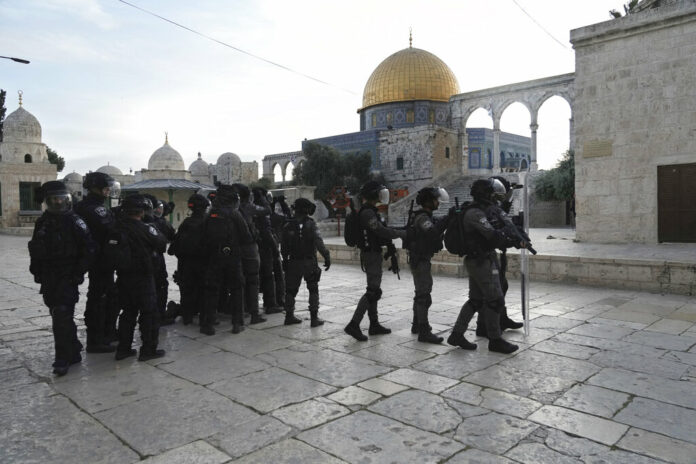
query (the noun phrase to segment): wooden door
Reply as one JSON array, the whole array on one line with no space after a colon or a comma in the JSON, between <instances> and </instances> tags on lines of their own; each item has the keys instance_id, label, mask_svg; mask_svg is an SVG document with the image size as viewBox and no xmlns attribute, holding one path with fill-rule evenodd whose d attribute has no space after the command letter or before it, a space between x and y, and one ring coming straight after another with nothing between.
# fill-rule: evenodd
<instances>
[{"instance_id":1,"label":"wooden door","mask_svg":"<svg viewBox=\"0 0 696 464\"><path fill-rule=\"evenodd\" d=\"M696 242L696 163L690 164L658 166L658 242Z\"/></svg>"}]
</instances>

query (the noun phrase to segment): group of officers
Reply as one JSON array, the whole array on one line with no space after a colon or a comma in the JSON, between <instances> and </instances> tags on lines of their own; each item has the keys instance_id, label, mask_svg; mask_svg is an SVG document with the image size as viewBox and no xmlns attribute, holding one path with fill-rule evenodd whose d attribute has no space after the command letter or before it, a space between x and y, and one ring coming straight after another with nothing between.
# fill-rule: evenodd
<instances>
[{"instance_id":1,"label":"group of officers","mask_svg":"<svg viewBox=\"0 0 696 464\"><path fill-rule=\"evenodd\" d=\"M220 312L231 316L233 334L242 331L247 314L250 325L265 322L257 297L261 292L265 314L284 312L286 326L303 322L295 316L295 298L304 279L309 293L310 327L320 327L318 283L322 274L316 255L321 254L327 272L332 262L312 216L316 208L312 201L299 197L290 208L283 197L274 197L260 186L252 189L243 184L219 185L215 191L195 193L188 200L189 215L176 231L165 218L173 207L149 195L126 195L117 207L107 208L108 199L120 198L120 185L105 173L93 172L84 177L85 198L73 207L71 194L60 180L44 183L38 192L47 209L37 221L29 247L31 262L29 266L51 315L55 346L54 374L64 376L71 365L81 362L82 345L78 338L73 314L85 273L89 276L85 316L87 353L115 353L116 361L138 355L139 362L162 357L166 353L158 347L159 328L181 317L183 324L191 324L197 315L200 333L213 336ZM401 238L408 252L415 288L412 331L424 343L441 343L444 339L432 333L428 318L432 290L431 257L442 248L443 235L454 220L459 221L470 247L464 261L469 273L469 299L462 308L447 343L466 349L477 348L463 336L474 313L478 313L477 335L489 337L489 350L511 354L518 347L502 339L502 330L522 327L507 316L504 298L507 282L495 249L527 246L504 211L512 191L506 180L493 178L474 181L471 192L475 202L465 210L452 207L444 217L432 217L441 202L448 201L447 192L438 188L423 188L415 200L421 208L410 217L406 228L389 228L376 206L388 203L389 191L377 181L365 182L360 191L361 207L356 213L361 263L368 285L344 331L361 342L368 339L359 326L366 312L369 319L368 335L390 334L391 330L380 324L377 307L381 294L383 252L394 257L393 239ZM174 279L180 290L180 303L169 302L165 252L178 258ZM132 348L135 326L139 325L142 342L139 353Z\"/></svg>"}]
</instances>

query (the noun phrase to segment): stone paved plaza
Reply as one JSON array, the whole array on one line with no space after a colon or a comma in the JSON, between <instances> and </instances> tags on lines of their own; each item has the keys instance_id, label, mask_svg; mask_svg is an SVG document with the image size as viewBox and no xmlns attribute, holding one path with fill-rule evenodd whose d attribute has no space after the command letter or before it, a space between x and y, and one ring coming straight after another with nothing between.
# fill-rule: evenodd
<instances>
[{"instance_id":1,"label":"stone paved plaza","mask_svg":"<svg viewBox=\"0 0 696 464\"><path fill-rule=\"evenodd\" d=\"M696 463L696 297L655 294L534 282L531 294L532 331L527 339L520 330L505 335L522 347L511 356L489 353L482 339L476 352L418 343L410 331L412 280L405 270L399 282L392 273L385 274L380 311L384 323L395 330L391 335L370 337L369 342L356 342L342 332L365 285L359 267L336 265L321 277L322 327L310 330L308 320L299 326L283 327L281 313L239 335L230 334L230 320L223 319L216 336L202 336L195 327L178 324L162 329L161 342L168 356L142 364L131 358L117 363L111 355L88 355L62 379L51 375L52 341L49 315L28 270L27 237L0 236L0 461L4 463L207 463L438 463ZM430 323L446 337L467 292L466 279L438 277L435 281ZM508 300L512 315L519 320L518 283L513 281ZM298 297L299 315L307 319L305 289ZM85 286L76 312L83 313ZM178 299L176 287L171 286L171 298ZM84 341L84 327L80 316L80 337Z\"/></svg>"}]
</instances>

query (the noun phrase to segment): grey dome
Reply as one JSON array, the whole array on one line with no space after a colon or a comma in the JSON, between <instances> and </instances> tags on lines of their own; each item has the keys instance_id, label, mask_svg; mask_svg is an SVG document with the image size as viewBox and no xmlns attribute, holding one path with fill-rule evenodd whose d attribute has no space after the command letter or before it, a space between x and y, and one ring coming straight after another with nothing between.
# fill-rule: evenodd
<instances>
[{"instance_id":1,"label":"grey dome","mask_svg":"<svg viewBox=\"0 0 696 464\"><path fill-rule=\"evenodd\" d=\"M63 180L65 182L77 182L82 183L83 181L83 177L79 173L73 172L65 176Z\"/></svg>"},{"instance_id":2,"label":"grey dome","mask_svg":"<svg viewBox=\"0 0 696 464\"><path fill-rule=\"evenodd\" d=\"M226 152L219 156L216 164L219 168L219 166L241 166L241 160L238 155L231 152Z\"/></svg>"},{"instance_id":3,"label":"grey dome","mask_svg":"<svg viewBox=\"0 0 696 464\"><path fill-rule=\"evenodd\" d=\"M106 165L101 167L97 169L97 173L98 172L110 175L110 176L117 175L119 176L123 174L121 170L114 166L110 165Z\"/></svg>"},{"instance_id":4,"label":"grey dome","mask_svg":"<svg viewBox=\"0 0 696 464\"><path fill-rule=\"evenodd\" d=\"M164 145L156 150L151 156L148 162L148 170L177 170L184 171L185 167L183 159L179 153L169 145L168 140L165 140Z\"/></svg>"},{"instance_id":5,"label":"grey dome","mask_svg":"<svg viewBox=\"0 0 696 464\"><path fill-rule=\"evenodd\" d=\"M201 155L202 154L198 153L198 159L193 162L189 167L189 170L193 176L207 176L209 171L208 170L208 163L201 159Z\"/></svg>"},{"instance_id":6,"label":"grey dome","mask_svg":"<svg viewBox=\"0 0 696 464\"><path fill-rule=\"evenodd\" d=\"M8 115L5 119L3 125L3 142L18 142L41 143L41 127L37 119L30 113L21 106L18 109Z\"/></svg>"}]
</instances>

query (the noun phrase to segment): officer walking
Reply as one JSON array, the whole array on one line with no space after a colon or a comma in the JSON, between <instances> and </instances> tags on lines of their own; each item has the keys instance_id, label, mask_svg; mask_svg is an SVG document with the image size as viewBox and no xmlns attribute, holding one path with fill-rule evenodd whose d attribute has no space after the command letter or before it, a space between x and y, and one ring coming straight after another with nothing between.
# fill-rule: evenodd
<instances>
[{"instance_id":1,"label":"officer walking","mask_svg":"<svg viewBox=\"0 0 696 464\"><path fill-rule=\"evenodd\" d=\"M210 201L204 196L195 193L187 200L187 205L191 212L190 216L184 219L179 227L169 248L168 254L176 256L178 260L176 274L180 289L180 310L184 325L190 325L198 304L204 300L204 293L206 263L203 238L204 227L210 205ZM168 317L176 316L176 314L169 314L168 308Z\"/></svg>"},{"instance_id":2,"label":"officer walking","mask_svg":"<svg viewBox=\"0 0 696 464\"><path fill-rule=\"evenodd\" d=\"M216 312L221 300L221 292L230 291L230 298L223 300L231 305L233 333L239 333L243 326L243 290L245 279L243 273L242 254L243 244L254 243L246 222L238 210L240 201L237 192L232 186L219 185L209 216L204 222L203 235L204 255L207 263L204 276L205 286L204 305L199 315L200 332L209 335L215 335ZM258 300L258 289L254 296Z\"/></svg>"},{"instance_id":3,"label":"officer walking","mask_svg":"<svg viewBox=\"0 0 696 464\"><path fill-rule=\"evenodd\" d=\"M30 255L30 270L36 282L41 284L40 292L52 318L52 328L54 336L55 352L53 367L53 373L61 377L67 373L70 365L81 362L82 345L77 338L77 330L74 320L74 307L79 298L78 285L84 281L84 277L96 253L96 245L92 239L87 224L71 210L71 196L65 185L59 181L49 181L40 186L39 196L46 202L46 210L36 222L32 238L28 244Z\"/></svg>"},{"instance_id":4,"label":"officer walking","mask_svg":"<svg viewBox=\"0 0 696 464\"><path fill-rule=\"evenodd\" d=\"M116 222L113 212L104 203L110 198L118 198L120 194L120 184L107 174L99 172L90 172L85 175L83 186L88 192L85 198L75 205L75 211L86 223L98 248L98 254L89 271L89 283L84 317L87 331L87 343L86 352L91 353L107 353L116 350L109 343L116 340L116 325L119 309L115 294L114 271L104 266L103 251L107 235Z\"/></svg>"},{"instance_id":5,"label":"officer walking","mask_svg":"<svg viewBox=\"0 0 696 464\"><path fill-rule=\"evenodd\" d=\"M432 303L431 295L433 283L431 271L431 260L433 255L442 249L443 234L449 223L450 215L440 218L433 218L433 212L439 208L439 203L449 201L449 196L445 190L441 188L425 187L418 192L415 201L422 208L414 213L407 231L407 237L406 241L409 252L409 265L413 276L415 291L413 302L413 320L411 333L418 333L418 340L422 342L438 344L442 342L443 338L433 334L428 321L428 310Z\"/></svg>"},{"instance_id":6,"label":"officer walking","mask_svg":"<svg viewBox=\"0 0 696 464\"><path fill-rule=\"evenodd\" d=\"M493 204L494 183L487 179L479 179L474 182L471 189L471 195L474 200L473 206L465 210L462 220L465 238L471 245L472 250L464 259L469 278L469 299L462 307L452 332L447 341L450 345L459 346L465 349L475 349L477 345L465 340L464 333L475 312L483 312L489 342L488 347L491 352L511 353L517 350L518 346L503 340L500 325L500 315L505 305L504 297L500 283L498 258L495 249L524 245L517 240L516 231L509 230L509 224L501 229L495 229L488 220L485 213L486 208Z\"/></svg>"},{"instance_id":7,"label":"officer walking","mask_svg":"<svg viewBox=\"0 0 696 464\"><path fill-rule=\"evenodd\" d=\"M118 361L137 354L132 345L136 321L139 323L142 343L138 360L145 361L162 357L166 351L157 348L159 332L159 314L156 307L155 270L155 255L161 254L166 250L167 238L155 226L143 222L145 210L150 207L149 201L143 195L130 195L122 201L121 212L114 228L108 237L105 252L107 260L115 266L117 273L117 284L121 305L123 310L119 318L118 331L119 341L115 357Z\"/></svg>"},{"instance_id":8,"label":"officer walking","mask_svg":"<svg viewBox=\"0 0 696 464\"><path fill-rule=\"evenodd\" d=\"M389 191L385 186L375 181L368 181L360 188L360 196L362 200L362 207L359 212L359 223L363 233L364 239L360 247L361 264L366 276L367 284L366 293L361 297L351 320L344 331L359 341L366 341L367 337L362 332L359 325L366 311L370 321L368 333L372 335L389 334L391 330L379 324L377 306L382 294L381 286L382 272L382 247L390 244L394 238L406 238L406 231L387 227L378 212L376 204L389 204Z\"/></svg>"},{"instance_id":9,"label":"officer walking","mask_svg":"<svg viewBox=\"0 0 696 464\"><path fill-rule=\"evenodd\" d=\"M302 320L294 316L295 306L295 299L301 282L304 277L309 294L309 309L312 327L322 326L325 322L318 317L319 301L319 292L318 285L322 271L318 266L316 255L317 251L323 256L325 271L329 270L331 264L330 255L324 244L323 240L314 220L310 217L314 212L316 208L315 204L306 198L298 198L294 203L295 217L285 224L281 244L281 252L286 270L285 325L300 324Z\"/></svg>"}]
</instances>

